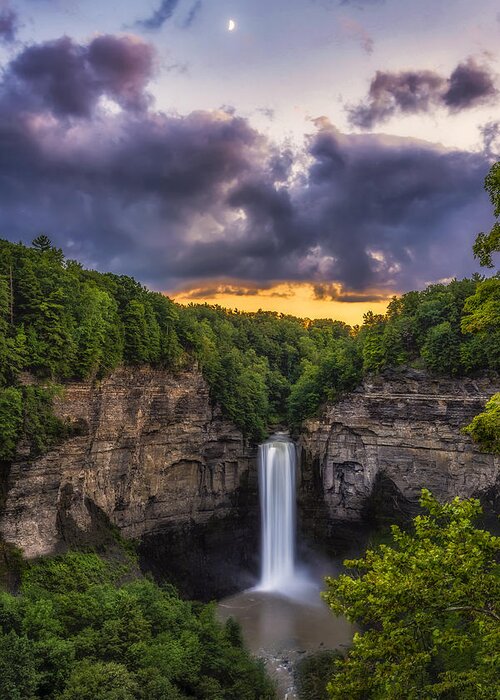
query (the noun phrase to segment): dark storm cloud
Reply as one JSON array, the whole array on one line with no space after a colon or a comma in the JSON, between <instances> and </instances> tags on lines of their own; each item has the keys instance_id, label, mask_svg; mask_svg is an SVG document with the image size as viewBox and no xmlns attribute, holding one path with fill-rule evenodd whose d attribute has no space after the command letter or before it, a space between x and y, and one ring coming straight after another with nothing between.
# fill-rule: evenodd
<instances>
[{"instance_id":1,"label":"dark storm cloud","mask_svg":"<svg viewBox=\"0 0 500 700\"><path fill-rule=\"evenodd\" d=\"M479 128L480 133L483 141L483 147L484 151L488 156L497 160L500 159L500 121L490 121Z\"/></svg>"},{"instance_id":2,"label":"dark storm cloud","mask_svg":"<svg viewBox=\"0 0 500 700\"><path fill-rule=\"evenodd\" d=\"M180 0L162 0L159 7L154 11L152 15L145 19L136 21L136 26L148 30L155 30L161 28L165 22L167 22L172 16Z\"/></svg>"},{"instance_id":3,"label":"dark storm cloud","mask_svg":"<svg viewBox=\"0 0 500 700\"><path fill-rule=\"evenodd\" d=\"M145 106L146 99L144 93L145 87L152 75L154 63L154 52L151 45L130 37L118 38L111 36L99 36L88 45L88 62L97 78L96 82L102 91L113 97L124 106L128 108L140 108Z\"/></svg>"},{"instance_id":4,"label":"dark storm cloud","mask_svg":"<svg viewBox=\"0 0 500 700\"><path fill-rule=\"evenodd\" d=\"M334 280L342 286L341 299L347 302L362 299L374 289L405 289L454 274L466 274L471 268L470 246L479 221L487 218L487 202L481 186L488 163L483 155L439 150L428 144L401 139L343 136L328 125L319 123L319 133L310 139L309 151L312 161L304 180L286 187L277 187L267 178L238 185L228 199L228 205L245 215L222 239L199 242L179 250L177 258L178 271L186 278L215 277L228 274L240 279L258 281L312 281L320 285Z\"/></svg>"},{"instance_id":5,"label":"dark storm cloud","mask_svg":"<svg viewBox=\"0 0 500 700\"><path fill-rule=\"evenodd\" d=\"M479 65L470 57L466 62L459 64L450 76L448 89L443 96L444 103L453 111L458 111L462 109L471 107L488 101L497 96L497 92L494 79L489 70L484 66Z\"/></svg>"},{"instance_id":6,"label":"dark storm cloud","mask_svg":"<svg viewBox=\"0 0 500 700\"><path fill-rule=\"evenodd\" d=\"M67 37L27 47L12 62L5 72L3 90L10 94L10 99L21 110L27 107L40 110L47 109L59 116L90 117L100 97L105 95L115 100L125 109L143 109L148 102L144 91L153 71L154 52L150 45L131 37L117 37L106 35L96 38L87 45L77 44Z\"/></svg>"},{"instance_id":7,"label":"dark storm cloud","mask_svg":"<svg viewBox=\"0 0 500 700\"><path fill-rule=\"evenodd\" d=\"M377 72L370 85L368 98L366 102L354 107L348 108L350 122L355 126L366 129L373 127L376 123L384 122L398 112L409 114L418 112L427 111L439 101L446 81L435 73L428 71L409 71L397 73Z\"/></svg>"},{"instance_id":8,"label":"dark storm cloud","mask_svg":"<svg viewBox=\"0 0 500 700\"><path fill-rule=\"evenodd\" d=\"M495 84L495 77L486 66L478 64L472 57L455 68L448 79L432 71L406 71L397 73L378 71L371 82L367 99L356 106L348 106L349 120L352 125L364 129L369 129L376 125L384 122L396 114L413 114L431 111L438 107L445 107L451 112L456 112L495 100L498 94Z\"/></svg>"},{"instance_id":9,"label":"dark storm cloud","mask_svg":"<svg viewBox=\"0 0 500 700\"><path fill-rule=\"evenodd\" d=\"M221 285L216 285L188 290L185 294L185 298L193 300L204 299L216 296L222 294L242 297L247 296L258 296L260 291L258 287L251 288L234 285L229 285L219 284Z\"/></svg>"},{"instance_id":10,"label":"dark storm cloud","mask_svg":"<svg viewBox=\"0 0 500 700\"><path fill-rule=\"evenodd\" d=\"M313 287L314 298L321 300L338 301L350 303L354 303L365 302L369 303L385 301L387 296L374 293L345 293L340 285L336 284L315 284Z\"/></svg>"},{"instance_id":11,"label":"dark storm cloud","mask_svg":"<svg viewBox=\"0 0 500 700\"><path fill-rule=\"evenodd\" d=\"M315 229L321 232L321 247L325 256L333 258L330 269L332 278L341 282L347 291L386 287L397 288L419 286L428 280L466 272L471 231L475 231L474 216L480 216L484 202L482 180L487 167L484 156L441 150L423 142L395 138L343 136L327 124L321 124L319 132L311 141L310 152L315 158L309 172L309 185L303 206L314 212Z\"/></svg>"},{"instance_id":12,"label":"dark storm cloud","mask_svg":"<svg viewBox=\"0 0 500 700\"><path fill-rule=\"evenodd\" d=\"M249 172L256 172L254 163L266 157L260 146L262 139L244 120L221 114L195 113L184 118L167 117L157 113L123 113L74 122L47 120L38 112L12 113L4 99L0 112L0 142L6 145L0 152L0 201L2 232L16 240L44 228L75 257L81 255L88 263L137 274L143 279L162 285L176 274L176 258L189 244L187 239L193 220L199 217L198 230L219 231L224 218L224 202L231 187Z\"/></svg>"},{"instance_id":13,"label":"dark storm cloud","mask_svg":"<svg viewBox=\"0 0 500 700\"><path fill-rule=\"evenodd\" d=\"M0 7L0 43L12 43L15 39L18 26L18 15L14 10L8 6Z\"/></svg>"},{"instance_id":14,"label":"dark storm cloud","mask_svg":"<svg viewBox=\"0 0 500 700\"><path fill-rule=\"evenodd\" d=\"M231 280L230 287L252 290L282 281L309 282L343 302L372 298L388 289L407 289L439 278L465 274L472 269L471 243L476 232L489 223L490 209L482 184L489 165L487 155L439 149L423 142L385 137L341 134L323 119L316 122L317 132L308 140L306 165L299 166L296 154L270 143L243 119L226 112L199 112L176 117L155 112L151 105L136 109L152 66L152 52L134 38L99 37L83 47L67 39L26 48L5 70L0 91L0 232L14 240L29 240L43 230L72 257L99 268L132 275L158 289L190 288L219 288L219 280ZM117 115L95 108L102 93L122 103L125 108Z\"/></svg>"}]
</instances>

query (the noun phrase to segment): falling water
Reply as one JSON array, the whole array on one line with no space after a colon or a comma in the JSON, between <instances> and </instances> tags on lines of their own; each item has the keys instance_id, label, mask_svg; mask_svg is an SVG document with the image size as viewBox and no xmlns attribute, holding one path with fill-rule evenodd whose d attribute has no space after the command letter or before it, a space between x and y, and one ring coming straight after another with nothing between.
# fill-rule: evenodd
<instances>
[{"instance_id":1,"label":"falling water","mask_svg":"<svg viewBox=\"0 0 500 700\"><path fill-rule=\"evenodd\" d=\"M290 586L296 576L295 565L295 484L296 456L294 443L281 436L276 436L259 446L259 480L262 522L262 563L261 578L259 586L260 590L281 591Z\"/></svg>"}]
</instances>

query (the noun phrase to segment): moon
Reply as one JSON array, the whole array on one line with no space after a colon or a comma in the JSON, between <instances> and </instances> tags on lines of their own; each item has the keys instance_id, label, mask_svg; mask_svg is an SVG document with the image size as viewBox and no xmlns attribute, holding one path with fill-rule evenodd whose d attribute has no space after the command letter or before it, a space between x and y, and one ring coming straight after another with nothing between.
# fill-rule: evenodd
<instances>
[{"instance_id":1,"label":"moon","mask_svg":"<svg viewBox=\"0 0 500 700\"><path fill-rule=\"evenodd\" d=\"M227 27L227 30L230 32L234 31L236 28L236 23L233 19L229 19Z\"/></svg>"}]
</instances>

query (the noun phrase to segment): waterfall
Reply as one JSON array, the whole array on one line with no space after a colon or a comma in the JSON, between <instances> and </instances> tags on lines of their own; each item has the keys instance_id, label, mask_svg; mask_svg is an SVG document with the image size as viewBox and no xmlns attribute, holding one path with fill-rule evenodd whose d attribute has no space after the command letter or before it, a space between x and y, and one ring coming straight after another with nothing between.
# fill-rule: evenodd
<instances>
[{"instance_id":1,"label":"waterfall","mask_svg":"<svg viewBox=\"0 0 500 700\"><path fill-rule=\"evenodd\" d=\"M296 575L295 566L295 511L296 491L295 487L296 455L294 443L281 436L275 436L259 446L259 481L262 527L262 557L261 578L259 586L261 590L280 591L292 585Z\"/></svg>"}]
</instances>

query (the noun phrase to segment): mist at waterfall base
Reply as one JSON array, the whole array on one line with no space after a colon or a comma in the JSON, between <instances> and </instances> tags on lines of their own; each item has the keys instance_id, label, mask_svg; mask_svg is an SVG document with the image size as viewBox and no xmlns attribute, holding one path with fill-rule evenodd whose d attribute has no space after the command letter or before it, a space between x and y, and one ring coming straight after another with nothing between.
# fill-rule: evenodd
<instances>
[{"instance_id":1,"label":"mist at waterfall base","mask_svg":"<svg viewBox=\"0 0 500 700\"><path fill-rule=\"evenodd\" d=\"M277 685L278 697L294 700L297 696L294 684L294 666L302 655L328 649L341 649L350 645L355 629L347 620L334 616L320 597L320 593L325 587L324 576L337 574L342 566L340 561L328 560L318 555L309 557L307 565L297 562L296 521L296 449L294 443L283 434L277 434L259 447L259 482L261 513L261 568L260 579L256 586L219 602L218 617L222 622L231 617L240 623L245 642L251 652L265 660L267 670Z\"/></svg>"}]
</instances>

